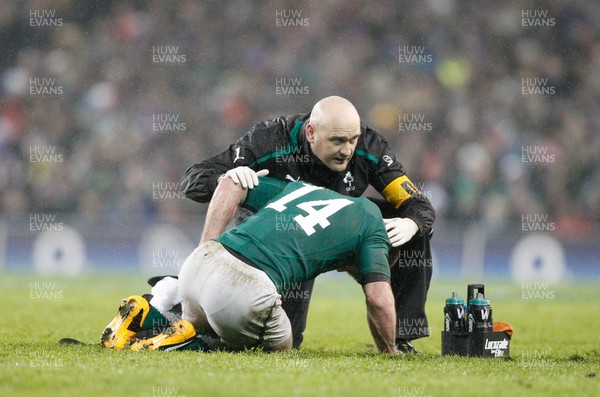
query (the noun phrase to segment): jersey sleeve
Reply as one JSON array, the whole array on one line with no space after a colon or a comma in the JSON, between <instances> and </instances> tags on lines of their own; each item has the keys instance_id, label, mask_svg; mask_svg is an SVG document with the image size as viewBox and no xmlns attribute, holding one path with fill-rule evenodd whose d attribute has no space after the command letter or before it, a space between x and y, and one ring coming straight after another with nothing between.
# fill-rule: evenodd
<instances>
[{"instance_id":1,"label":"jersey sleeve","mask_svg":"<svg viewBox=\"0 0 600 397\"><path fill-rule=\"evenodd\" d=\"M256 212L267 204L285 188L287 184L285 182L269 177L259 177L259 185L249 190L248 194L245 201L242 206L247 209Z\"/></svg>"},{"instance_id":2,"label":"jersey sleeve","mask_svg":"<svg viewBox=\"0 0 600 397\"><path fill-rule=\"evenodd\" d=\"M390 281L390 268L388 260L389 246L389 242L382 218L378 208L373 204L369 202L365 205L366 214L365 219L364 236L358 251L358 267L361 285L377 281Z\"/></svg>"}]
</instances>

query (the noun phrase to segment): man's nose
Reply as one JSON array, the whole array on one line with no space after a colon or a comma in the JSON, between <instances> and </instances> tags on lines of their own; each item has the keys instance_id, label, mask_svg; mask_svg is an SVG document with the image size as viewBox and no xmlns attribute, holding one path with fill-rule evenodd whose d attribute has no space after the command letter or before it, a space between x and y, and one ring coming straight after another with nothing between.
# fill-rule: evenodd
<instances>
[{"instance_id":1,"label":"man's nose","mask_svg":"<svg viewBox=\"0 0 600 397\"><path fill-rule=\"evenodd\" d=\"M348 157L352 155L353 149L353 145L350 143L345 143L340 151L344 156Z\"/></svg>"}]
</instances>

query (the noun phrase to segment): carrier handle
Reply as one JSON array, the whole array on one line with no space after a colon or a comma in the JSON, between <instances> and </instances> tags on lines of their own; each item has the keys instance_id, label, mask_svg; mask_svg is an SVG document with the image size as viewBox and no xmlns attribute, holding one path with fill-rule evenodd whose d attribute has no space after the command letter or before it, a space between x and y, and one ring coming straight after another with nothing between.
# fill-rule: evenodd
<instances>
[{"instance_id":1,"label":"carrier handle","mask_svg":"<svg viewBox=\"0 0 600 397\"><path fill-rule=\"evenodd\" d=\"M468 300L467 302L471 300L471 299L475 299L477 295L476 292L481 293L484 297L485 299L485 288L483 284L469 284L468 287L468 292L467 294Z\"/></svg>"}]
</instances>

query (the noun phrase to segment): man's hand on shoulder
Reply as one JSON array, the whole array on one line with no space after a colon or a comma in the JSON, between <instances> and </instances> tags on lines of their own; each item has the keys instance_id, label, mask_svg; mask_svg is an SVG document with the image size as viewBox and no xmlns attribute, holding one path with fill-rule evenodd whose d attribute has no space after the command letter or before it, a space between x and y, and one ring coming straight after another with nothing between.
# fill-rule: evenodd
<instances>
[{"instance_id":1,"label":"man's hand on shoulder","mask_svg":"<svg viewBox=\"0 0 600 397\"><path fill-rule=\"evenodd\" d=\"M229 177L236 185L239 184L245 189L247 188L252 189L259 184L258 176L266 176L270 171L266 169L256 172L247 166L241 166L232 169L226 172L219 180L219 182L223 179L221 178Z\"/></svg>"},{"instance_id":2,"label":"man's hand on shoulder","mask_svg":"<svg viewBox=\"0 0 600 397\"><path fill-rule=\"evenodd\" d=\"M385 224L389 239L392 247L397 247L407 242L416 234L419 229L416 223L412 219L406 218L391 218L389 219L384 219L384 224Z\"/></svg>"}]
</instances>

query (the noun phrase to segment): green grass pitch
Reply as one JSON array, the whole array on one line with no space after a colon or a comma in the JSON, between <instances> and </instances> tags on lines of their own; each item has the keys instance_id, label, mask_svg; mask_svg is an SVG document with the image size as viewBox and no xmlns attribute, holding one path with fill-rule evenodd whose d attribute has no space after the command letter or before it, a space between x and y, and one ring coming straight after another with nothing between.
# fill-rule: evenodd
<instances>
[{"instance_id":1,"label":"green grass pitch","mask_svg":"<svg viewBox=\"0 0 600 397\"><path fill-rule=\"evenodd\" d=\"M323 278L316 281L304 344L299 351L270 354L255 351L243 353L151 352L109 351L96 346L64 346L56 343L61 337L73 337L91 343L98 342L100 333L114 315L122 297L148 292L144 277L125 274L87 276L73 279L22 274L4 273L0 275L1 312L0 339L0 396L220 396L475 396L600 396L600 318L598 285L592 283L545 286L542 293L529 294L521 284L486 281L486 294L491 300L495 320L512 323L515 329L509 359L490 359L440 356L444 299L455 289L464 297L467 282L432 281L427 307L432 336L415 342L422 355L398 358L377 354L367 326L363 295L359 286L349 279Z\"/></svg>"}]
</instances>

